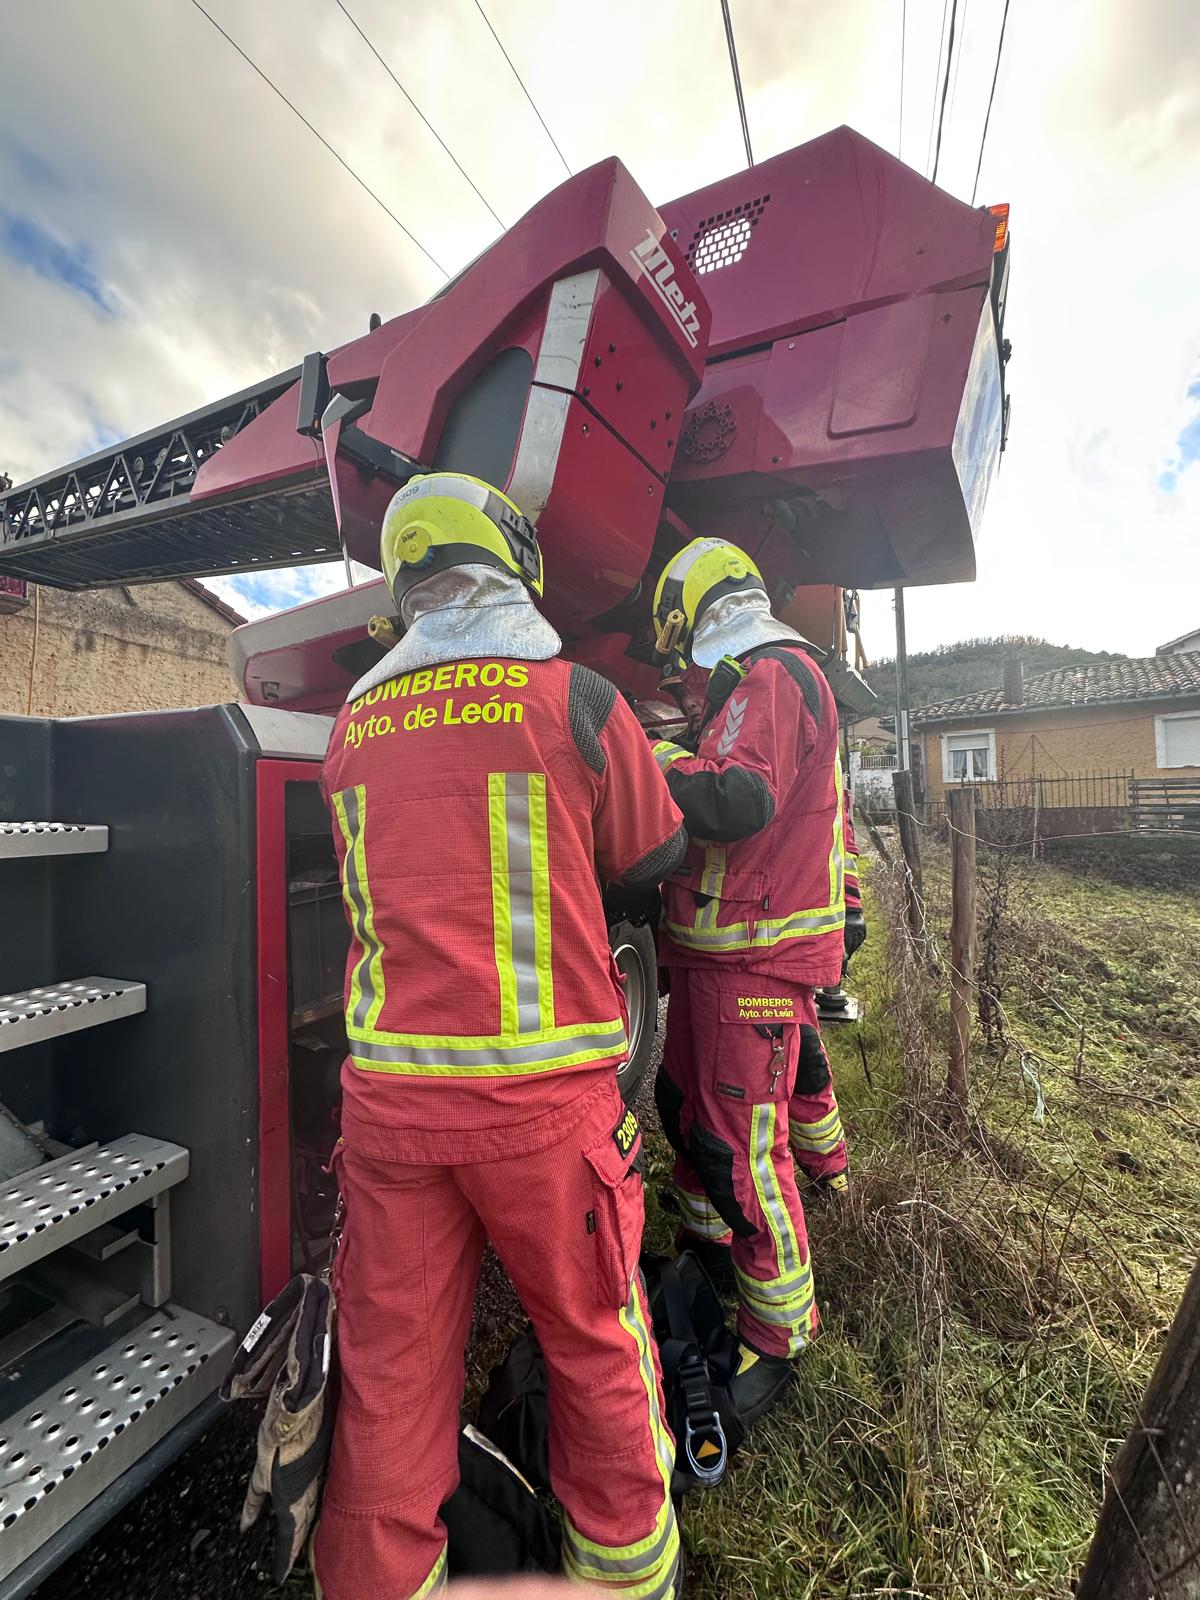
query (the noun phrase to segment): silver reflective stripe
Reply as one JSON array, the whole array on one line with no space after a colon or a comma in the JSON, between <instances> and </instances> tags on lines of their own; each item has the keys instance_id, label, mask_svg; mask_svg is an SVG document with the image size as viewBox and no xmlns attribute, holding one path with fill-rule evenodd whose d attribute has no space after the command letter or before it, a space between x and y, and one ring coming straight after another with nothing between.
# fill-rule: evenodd
<instances>
[{"instance_id":1,"label":"silver reflective stripe","mask_svg":"<svg viewBox=\"0 0 1200 1600\"><path fill-rule=\"evenodd\" d=\"M351 1054L356 1058L386 1064L425 1066L443 1065L466 1068L511 1067L550 1062L573 1056L583 1050L617 1053L626 1047L626 1034L623 1026L618 1024L602 1032L584 1032L563 1038L505 1047L461 1048L453 1045L439 1044L426 1047L386 1044L356 1039L350 1041Z\"/></svg>"},{"instance_id":2,"label":"silver reflective stripe","mask_svg":"<svg viewBox=\"0 0 1200 1600\"><path fill-rule=\"evenodd\" d=\"M707 950L765 948L789 938L831 931L844 926L844 910L839 908L810 913L800 913L777 922L759 922L751 935L746 922L713 929L689 927L672 922L667 923L668 933L675 943Z\"/></svg>"},{"instance_id":3,"label":"silver reflective stripe","mask_svg":"<svg viewBox=\"0 0 1200 1600\"><path fill-rule=\"evenodd\" d=\"M698 910L695 921L696 928L704 930L716 930L718 914L720 909L720 895L726 870L726 850L720 846L711 846L706 849L704 870L701 878L700 893L709 897L707 903Z\"/></svg>"},{"instance_id":4,"label":"silver reflective stripe","mask_svg":"<svg viewBox=\"0 0 1200 1600\"><path fill-rule=\"evenodd\" d=\"M813 1297L813 1284L811 1268L807 1263L797 1273L768 1282L757 1279L737 1268L737 1280L749 1298L770 1302L784 1302L806 1296L810 1305Z\"/></svg>"},{"instance_id":5,"label":"silver reflective stripe","mask_svg":"<svg viewBox=\"0 0 1200 1600\"><path fill-rule=\"evenodd\" d=\"M360 788L349 788L340 793L350 837L344 863L345 887L353 905L355 930L359 938L362 951L355 973L359 984L359 998L350 1020L355 1027L365 1027L375 999L372 962L382 946L372 937L365 888L358 878L357 848L362 837L363 820L360 807Z\"/></svg>"},{"instance_id":6,"label":"silver reflective stripe","mask_svg":"<svg viewBox=\"0 0 1200 1600\"><path fill-rule=\"evenodd\" d=\"M718 538L698 539L670 563L665 574L667 581L675 582L682 586L688 574L699 558L725 543Z\"/></svg>"},{"instance_id":7,"label":"silver reflective stripe","mask_svg":"<svg viewBox=\"0 0 1200 1600\"><path fill-rule=\"evenodd\" d=\"M530 774L507 774L505 781L505 818L507 846L509 901L511 928L511 957L516 989L518 1033L538 1033L542 1027L542 1011L537 969L537 938L535 922L532 851L530 833Z\"/></svg>"},{"instance_id":8,"label":"silver reflective stripe","mask_svg":"<svg viewBox=\"0 0 1200 1600\"><path fill-rule=\"evenodd\" d=\"M601 1554L598 1550L584 1544L568 1518L564 1518L565 1537L572 1569L580 1576L603 1578L607 1576L650 1579L664 1559L676 1534L676 1523L673 1508L669 1508L662 1528L644 1550L632 1555Z\"/></svg>"},{"instance_id":9,"label":"silver reflective stripe","mask_svg":"<svg viewBox=\"0 0 1200 1600\"><path fill-rule=\"evenodd\" d=\"M755 1106L753 1116L753 1157L758 1178L759 1195L779 1247L781 1277L786 1277L800 1269L803 1263L797 1259L792 1225L778 1184L772 1151L774 1119L772 1106Z\"/></svg>"}]
</instances>

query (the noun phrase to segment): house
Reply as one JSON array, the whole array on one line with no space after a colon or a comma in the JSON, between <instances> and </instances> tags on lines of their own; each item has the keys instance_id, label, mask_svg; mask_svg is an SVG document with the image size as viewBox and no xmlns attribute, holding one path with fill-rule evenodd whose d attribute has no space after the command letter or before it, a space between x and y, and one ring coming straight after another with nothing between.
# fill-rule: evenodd
<instances>
[{"instance_id":1,"label":"house","mask_svg":"<svg viewBox=\"0 0 1200 1600\"><path fill-rule=\"evenodd\" d=\"M0 589L0 714L63 716L178 707L229 701L238 695L226 659L227 636L244 618L195 580L72 592L5 579Z\"/></svg>"},{"instance_id":2,"label":"house","mask_svg":"<svg viewBox=\"0 0 1200 1600\"><path fill-rule=\"evenodd\" d=\"M948 699L911 712L915 766L920 765L926 799L937 800L954 783L1098 773L1130 774L1138 778L1200 778L1200 651L1170 653L1149 658L1105 661L1050 671L1024 680L1019 660L1006 663L1005 685Z\"/></svg>"},{"instance_id":3,"label":"house","mask_svg":"<svg viewBox=\"0 0 1200 1600\"><path fill-rule=\"evenodd\" d=\"M1156 655L1161 656L1174 653L1185 653L1200 652L1200 629L1196 629L1162 645L1156 647Z\"/></svg>"}]
</instances>

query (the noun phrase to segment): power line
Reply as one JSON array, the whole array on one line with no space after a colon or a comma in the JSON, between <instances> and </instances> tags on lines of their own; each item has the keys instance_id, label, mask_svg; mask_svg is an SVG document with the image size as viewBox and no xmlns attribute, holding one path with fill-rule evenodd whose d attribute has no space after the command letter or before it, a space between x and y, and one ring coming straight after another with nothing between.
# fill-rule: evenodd
<instances>
[{"instance_id":1,"label":"power line","mask_svg":"<svg viewBox=\"0 0 1200 1600\"><path fill-rule=\"evenodd\" d=\"M969 12L969 0L963 0L963 17L958 52L955 62L947 115L948 123L952 128L957 95L957 89L965 44L966 30Z\"/></svg>"},{"instance_id":2,"label":"power line","mask_svg":"<svg viewBox=\"0 0 1200 1600\"><path fill-rule=\"evenodd\" d=\"M443 276L448 276L447 270L399 218L333 147L294 104L212 16L198 0L190 1L242 58L283 102L355 181L380 207L414 245L418 248Z\"/></svg>"},{"instance_id":3,"label":"power line","mask_svg":"<svg viewBox=\"0 0 1200 1600\"><path fill-rule=\"evenodd\" d=\"M334 0L336 4L359 35L409 104L455 166L501 229L506 226L440 135L409 93L342 0Z\"/></svg>"},{"instance_id":4,"label":"power line","mask_svg":"<svg viewBox=\"0 0 1200 1600\"><path fill-rule=\"evenodd\" d=\"M753 167L754 163L739 67L737 57L734 33L728 0L720 0L736 97L748 166Z\"/></svg>"},{"instance_id":5,"label":"power line","mask_svg":"<svg viewBox=\"0 0 1200 1600\"><path fill-rule=\"evenodd\" d=\"M1009 6L1009 0L1005 0L994 71L980 144L976 171L972 194L971 205L975 205L985 146L987 138L991 113L1001 61Z\"/></svg>"},{"instance_id":6,"label":"power line","mask_svg":"<svg viewBox=\"0 0 1200 1600\"><path fill-rule=\"evenodd\" d=\"M553 136L499 36L490 21L480 0L475 0L476 7L492 35L496 43L555 150L569 177L573 175L570 166Z\"/></svg>"},{"instance_id":7,"label":"power line","mask_svg":"<svg viewBox=\"0 0 1200 1600\"><path fill-rule=\"evenodd\" d=\"M953 0L951 12L949 37L937 127L937 136L931 181L936 183L940 158L944 123L954 49L955 29L958 5L958 0Z\"/></svg>"},{"instance_id":8,"label":"power line","mask_svg":"<svg viewBox=\"0 0 1200 1600\"><path fill-rule=\"evenodd\" d=\"M942 57L945 41L946 25L949 7L949 0L943 0L943 8L939 38L939 48L934 80L934 92L931 98L931 106L925 170L929 172L932 159L934 131L937 101L937 84L941 73Z\"/></svg>"}]
</instances>

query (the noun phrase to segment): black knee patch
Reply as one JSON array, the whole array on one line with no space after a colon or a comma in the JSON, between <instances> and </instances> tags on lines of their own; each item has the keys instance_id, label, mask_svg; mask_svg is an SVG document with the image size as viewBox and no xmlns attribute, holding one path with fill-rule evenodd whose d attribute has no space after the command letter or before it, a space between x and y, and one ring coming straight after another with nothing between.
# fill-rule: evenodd
<instances>
[{"instance_id":1,"label":"black knee patch","mask_svg":"<svg viewBox=\"0 0 1200 1600\"><path fill-rule=\"evenodd\" d=\"M697 1124L693 1124L688 1152L708 1198L724 1222L739 1236L745 1238L754 1237L760 1231L746 1217L736 1197L733 1178L734 1152L730 1145Z\"/></svg>"},{"instance_id":2,"label":"black knee patch","mask_svg":"<svg viewBox=\"0 0 1200 1600\"><path fill-rule=\"evenodd\" d=\"M831 1075L828 1062L818 1030L809 1024L800 1024L800 1045L795 1087L795 1093L802 1095L811 1095L823 1091L830 1082Z\"/></svg>"},{"instance_id":3,"label":"black knee patch","mask_svg":"<svg viewBox=\"0 0 1200 1600\"><path fill-rule=\"evenodd\" d=\"M680 1121L684 1098L682 1092L660 1067L655 1081L655 1100L663 1132L668 1142L677 1153L686 1153L682 1138Z\"/></svg>"}]
</instances>

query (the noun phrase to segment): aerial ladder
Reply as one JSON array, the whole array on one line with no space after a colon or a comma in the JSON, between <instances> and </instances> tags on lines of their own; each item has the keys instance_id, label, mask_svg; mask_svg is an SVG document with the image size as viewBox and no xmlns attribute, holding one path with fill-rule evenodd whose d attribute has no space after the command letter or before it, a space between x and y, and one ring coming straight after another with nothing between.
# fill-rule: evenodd
<instances>
[{"instance_id":1,"label":"aerial ladder","mask_svg":"<svg viewBox=\"0 0 1200 1600\"><path fill-rule=\"evenodd\" d=\"M847 657L847 595L860 588L970 581L986 498L1007 436L1007 210L961 204L845 127L656 209L617 160L602 161L549 194L429 302L234 395L0 494L0 581L81 589L350 560L376 569L380 523L395 489L430 467L466 470L504 487L537 525L546 565L546 609L570 656L609 676L651 726L669 717L648 652L649 593L667 557L698 532L729 536L756 556L778 613L814 643L847 715L872 698ZM238 629L230 640L238 703L191 710L72 719L0 718L0 863L7 913L0 927L0 1298L0 1360L7 1416L0 1424L0 1600L21 1597L207 1425L231 1344L298 1266L319 1267L333 1202L322 1168L335 1135L346 934L328 825L316 784L333 711L385 645L393 607L380 578ZM613 930L635 1034L627 1088L648 1056L656 1004L652 939L619 923Z\"/></svg>"}]
</instances>

